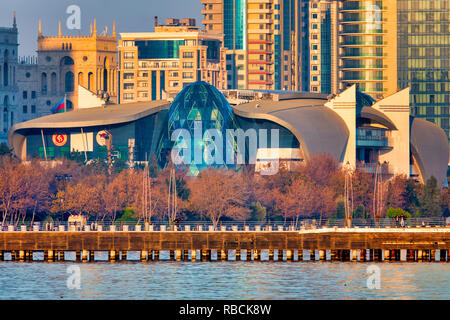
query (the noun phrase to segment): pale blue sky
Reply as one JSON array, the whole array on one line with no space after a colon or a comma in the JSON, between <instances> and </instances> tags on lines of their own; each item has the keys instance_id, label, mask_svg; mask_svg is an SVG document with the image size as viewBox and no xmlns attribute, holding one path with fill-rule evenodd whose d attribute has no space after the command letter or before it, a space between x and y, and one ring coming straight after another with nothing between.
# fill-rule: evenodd
<instances>
[{"instance_id":1,"label":"pale blue sky","mask_svg":"<svg viewBox=\"0 0 450 320\"><path fill-rule=\"evenodd\" d=\"M199 0L0 0L0 27L11 26L13 18L13 11L17 12L17 22L19 30L19 56L35 55L37 44L38 21L42 18L44 35L56 35L58 31L58 21L62 19L62 32L66 35L74 35L79 33L66 29L66 21L69 15L65 13L68 6L74 4L81 8L81 34L88 35L90 28L90 22L97 18L97 31L103 31L108 24L108 33L112 31L112 21L116 20L117 32L146 32L153 31L154 23L154 16L158 16L160 22L164 22L166 18L172 17L177 18L196 18L198 27L202 16L199 11L203 8Z\"/></svg>"}]
</instances>

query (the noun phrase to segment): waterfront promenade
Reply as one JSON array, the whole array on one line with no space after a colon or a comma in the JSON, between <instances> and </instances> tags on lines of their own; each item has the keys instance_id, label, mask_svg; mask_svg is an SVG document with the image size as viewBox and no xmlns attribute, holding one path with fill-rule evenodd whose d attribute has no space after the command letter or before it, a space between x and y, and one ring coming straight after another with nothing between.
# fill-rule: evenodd
<instances>
[{"instance_id":1,"label":"waterfront promenade","mask_svg":"<svg viewBox=\"0 0 450 320\"><path fill-rule=\"evenodd\" d=\"M34 252L43 252L45 261L64 260L64 252L75 252L77 261L94 261L94 252L99 251L107 252L110 261L123 261L129 251L140 251L141 261L158 260L161 251L169 252L170 260L206 260L231 260L230 255L236 260L260 260L263 251L269 260L286 260L299 261L303 260L350 261L448 261L450 246L450 227L434 228L330 228L281 231L192 231L187 228L183 231L20 231L0 231L0 259L4 260L6 255L11 256L11 260L31 261Z\"/></svg>"}]
</instances>

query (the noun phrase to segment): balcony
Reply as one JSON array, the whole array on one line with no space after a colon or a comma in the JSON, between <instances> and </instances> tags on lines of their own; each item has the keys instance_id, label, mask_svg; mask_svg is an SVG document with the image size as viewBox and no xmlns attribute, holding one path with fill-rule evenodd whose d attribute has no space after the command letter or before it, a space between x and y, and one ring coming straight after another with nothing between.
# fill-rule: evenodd
<instances>
[{"instance_id":1,"label":"balcony","mask_svg":"<svg viewBox=\"0 0 450 320\"><path fill-rule=\"evenodd\" d=\"M367 163L363 161L357 161L356 166L356 168L365 172L370 173L376 173L377 169L377 166L379 166L378 171L379 169L379 173L384 174L389 174L391 171L388 163L379 164L375 162L373 163Z\"/></svg>"},{"instance_id":2,"label":"balcony","mask_svg":"<svg viewBox=\"0 0 450 320\"><path fill-rule=\"evenodd\" d=\"M372 128L358 128L357 131L357 144L356 142L357 147L368 147L383 148L388 147L388 138L385 130L376 129Z\"/></svg>"}]
</instances>

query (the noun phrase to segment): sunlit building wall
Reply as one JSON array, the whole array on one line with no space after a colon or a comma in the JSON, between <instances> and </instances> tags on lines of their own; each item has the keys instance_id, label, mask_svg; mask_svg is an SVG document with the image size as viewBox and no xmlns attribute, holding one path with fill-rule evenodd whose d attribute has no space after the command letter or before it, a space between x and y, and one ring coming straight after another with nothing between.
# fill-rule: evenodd
<instances>
[{"instance_id":1,"label":"sunlit building wall","mask_svg":"<svg viewBox=\"0 0 450 320\"><path fill-rule=\"evenodd\" d=\"M397 0L354 0L339 2L339 27L340 43L339 60L340 70L339 74L340 90L345 89L348 85L357 84L361 91L370 95L377 100L397 92L397 10Z\"/></svg>"},{"instance_id":2,"label":"sunlit building wall","mask_svg":"<svg viewBox=\"0 0 450 320\"><path fill-rule=\"evenodd\" d=\"M201 0L204 7L201 13L205 16L202 22L207 32L223 32L227 51L228 87L240 89L300 90L309 91L309 54L307 21L309 8L307 0Z\"/></svg>"}]
</instances>

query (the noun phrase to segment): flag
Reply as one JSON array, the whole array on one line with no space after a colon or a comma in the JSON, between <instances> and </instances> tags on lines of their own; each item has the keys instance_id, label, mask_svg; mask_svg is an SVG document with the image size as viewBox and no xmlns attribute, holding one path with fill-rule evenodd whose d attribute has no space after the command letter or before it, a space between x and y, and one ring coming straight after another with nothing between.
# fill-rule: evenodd
<instances>
[{"instance_id":1,"label":"flag","mask_svg":"<svg viewBox=\"0 0 450 320\"><path fill-rule=\"evenodd\" d=\"M66 98L64 98L54 106L51 110L52 114L58 113L62 113L66 111Z\"/></svg>"}]
</instances>

